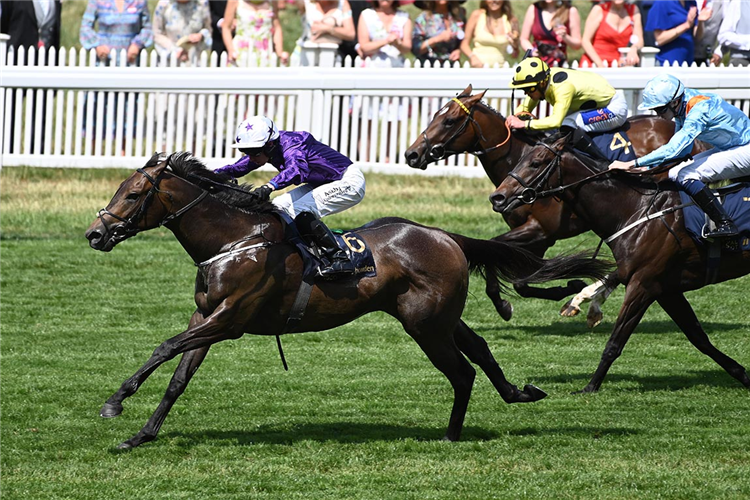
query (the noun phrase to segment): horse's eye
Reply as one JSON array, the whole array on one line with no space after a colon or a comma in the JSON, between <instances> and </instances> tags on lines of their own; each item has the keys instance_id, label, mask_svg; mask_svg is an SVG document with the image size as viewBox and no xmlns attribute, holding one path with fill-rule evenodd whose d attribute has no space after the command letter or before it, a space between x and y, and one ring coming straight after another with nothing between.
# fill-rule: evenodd
<instances>
[{"instance_id":1,"label":"horse's eye","mask_svg":"<svg viewBox=\"0 0 750 500\"><path fill-rule=\"evenodd\" d=\"M456 120L452 118L446 118L444 122L444 126L448 128L452 127L456 124Z\"/></svg>"},{"instance_id":2,"label":"horse's eye","mask_svg":"<svg viewBox=\"0 0 750 500\"><path fill-rule=\"evenodd\" d=\"M130 201L134 201L140 198L140 193L134 192L127 195L126 200Z\"/></svg>"}]
</instances>

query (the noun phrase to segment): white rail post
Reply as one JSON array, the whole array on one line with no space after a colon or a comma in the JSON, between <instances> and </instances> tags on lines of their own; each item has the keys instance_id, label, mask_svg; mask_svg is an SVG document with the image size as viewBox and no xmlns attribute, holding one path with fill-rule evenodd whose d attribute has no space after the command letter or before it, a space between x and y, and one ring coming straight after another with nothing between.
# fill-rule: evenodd
<instances>
[{"instance_id":1,"label":"white rail post","mask_svg":"<svg viewBox=\"0 0 750 500\"><path fill-rule=\"evenodd\" d=\"M5 107L5 88L0 78L0 170L2 167L3 163L4 139ZM6 63L7 43L11 36L0 33L0 68L4 67ZM0 72L2 72L1 68Z\"/></svg>"}]
</instances>

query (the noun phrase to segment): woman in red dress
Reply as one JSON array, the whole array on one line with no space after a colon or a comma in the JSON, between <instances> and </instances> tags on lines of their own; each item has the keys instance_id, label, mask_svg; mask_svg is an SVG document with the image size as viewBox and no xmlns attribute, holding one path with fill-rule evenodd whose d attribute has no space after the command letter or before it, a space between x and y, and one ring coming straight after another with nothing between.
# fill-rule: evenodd
<instances>
[{"instance_id":1,"label":"woman in red dress","mask_svg":"<svg viewBox=\"0 0 750 500\"><path fill-rule=\"evenodd\" d=\"M571 5L571 1L567 0L558 1L552 0L540 0L529 6L526 12L520 36L520 42L524 51L532 50L532 55L539 57L550 66L560 66L567 61L567 48L577 49L581 47L580 16L578 10Z\"/></svg>"},{"instance_id":2,"label":"woman in red dress","mask_svg":"<svg viewBox=\"0 0 750 500\"><path fill-rule=\"evenodd\" d=\"M643 45L643 29L640 11L636 5L628 3L623 0L614 0L600 3L592 8L586 21L582 42L584 53L581 59L581 67L611 67L615 61L620 65L634 66L639 63L638 51ZM621 55L619 49L625 47L629 47L627 54Z\"/></svg>"}]
</instances>

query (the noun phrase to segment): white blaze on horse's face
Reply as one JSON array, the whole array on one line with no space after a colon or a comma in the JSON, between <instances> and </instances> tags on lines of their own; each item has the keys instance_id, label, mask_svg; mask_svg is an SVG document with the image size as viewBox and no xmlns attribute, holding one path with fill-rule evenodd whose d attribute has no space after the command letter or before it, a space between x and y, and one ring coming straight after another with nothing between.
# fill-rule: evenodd
<instances>
[{"instance_id":1,"label":"white blaze on horse's face","mask_svg":"<svg viewBox=\"0 0 750 500\"><path fill-rule=\"evenodd\" d=\"M441 116L446 113L448 112L450 103L448 103L436 113L436 117Z\"/></svg>"}]
</instances>

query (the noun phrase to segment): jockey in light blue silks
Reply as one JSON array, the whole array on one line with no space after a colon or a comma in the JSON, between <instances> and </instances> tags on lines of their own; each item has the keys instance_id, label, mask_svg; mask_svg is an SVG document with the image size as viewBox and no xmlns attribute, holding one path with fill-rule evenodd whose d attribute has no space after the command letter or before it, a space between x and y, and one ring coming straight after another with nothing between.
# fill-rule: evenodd
<instances>
[{"instance_id":1,"label":"jockey in light blue silks","mask_svg":"<svg viewBox=\"0 0 750 500\"><path fill-rule=\"evenodd\" d=\"M634 161L612 163L608 168L642 172L689 153L696 139L709 143L713 148L695 156L693 160L680 163L669 170L669 177L688 193L699 206L716 224L716 229L704 236L709 237L729 237L738 235L737 228L722 206L707 187L706 183L750 175L750 119L740 110L717 95L687 88L674 76L662 74L649 81L643 92L643 102L638 106L638 110L652 110L665 119L674 119L676 123L676 132L669 142L656 150Z\"/></svg>"}]
</instances>

